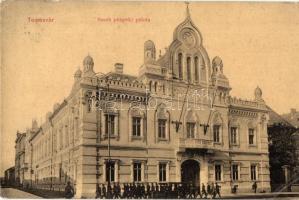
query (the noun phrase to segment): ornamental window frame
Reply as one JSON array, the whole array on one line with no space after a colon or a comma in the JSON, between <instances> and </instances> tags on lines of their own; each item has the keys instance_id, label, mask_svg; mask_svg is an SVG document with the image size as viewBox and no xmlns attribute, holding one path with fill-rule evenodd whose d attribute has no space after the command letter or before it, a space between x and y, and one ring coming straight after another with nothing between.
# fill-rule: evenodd
<instances>
[{"instance_id":1,"label":"ornamental window frame","mask_svg":"<svg viewBox=\"0 0 299 200\"><path fill-rule=\"evenodd\" d=\"M169 143L170 139L170 114L168 110L166 109L166 105L162 103L161 104L157 106L157 108L155 112L155 120L154 118L155 124L155 137L156 142L168 141ZM159 135L159 120L165 120L165 138L160 138Z\"/></svg>"},{"instance_id":2,"label":"ornamental window frame","mask_svg":"<svg viewBox=\"0 0 299 200\"><path fill-rule=\"evenodd\" d=\"M144 139L145 129L144 131L145 119L145 115L141 108L131 107L128 111L129 127L128 129L129 133L130 141L135 140L140 140ZM140 120L140 125L139 130L140 128L140 135L135 135L133 134L134 130L134 120L135 118L139 118Z\"/></svg>"},{"instance_id":3,"label":"ornamental window frame","mask_svg":"<svg viewBox=\"0 0 299 200\"><path fill-rule=\"evenodd\" d=\"M169 178L170 166L170 161L166 160L159 160L157 163L157 182L160 183L164 183L169 182ZM166 179L162 180L160 178L160 166L163 166L161 165L165 166L165 176L164 178Z\"/></svg>"},{"instance_id":4,"label":"ornamental window frame","mask_svg":"<svg viewBox=\"0 0 299 200\"><path fill-rule=\"evenodd\" d=\"M259 179L259 164L255 162L254 163L250 163L249 168L249 180L255 182L253 181L258 181ZM255 167L255 171L254 173L255 177L253 179L252 169L253 165Z\"/></svg>"},{"instance_id":5,"label":"ornamental window frame","mask_svg":"<svg viewBox=\"0 0 299 200\"><path fill-rule=\"evenodd\" d=\"M214 176L215 182L223 182L224 180L224 170L223 163L217 162L215 163L214 164ZM220 179L217 179L216 166L220 166Z\"/></svg>"},{"instance_id":6,"label":"ornamental window frame","mask_svg":"<svg viewBox=\"0 0 299 200\"><path fill-rule=\"evenodd\" d=\"M223 120L220 113L219 112L215 112L213 115L212 128L212 136L214 144L223 144L223 131L224 125ZM218 137L216 137L217 138L219 139L217 140L215 140L215 131L216 129L215 130L216 126L218 129Z\"/></svg>"},{"instance_id":7,"label":"ornamental window frame","mask_svg":"<svg viewBox=\"0 0 299 200\"><path fill-rule=\"evenodd\" d=\"M240 124L238 120L239 119L234 118L229 121L229 145L232 146L240 146L240 137L241 139L240 131L241 129ZM236 131L236 133L235 144L232 139L233 139L232 136L232 130L235 129Z\"/></svg>"},{"instance_id":8,"label":"ornamental window frame","mask_svg":"<svg viewBox=\"0 0 299 200\"><path fill-rule=\"evenodd\" d=\"M247 136L246 134L247 139L247 143L249 147L256 147L257 145L257 126L255 122L251 121L249 121L247 127ZM250 130L253 130L253 144L250 144Z\"/></svg>"},{"instance_id":9,"label":"ornamental window frame","mask_svg":"<svg viewBox=\"0 0 299 200\"><path fill-rule=\"evenodd\" d=\"M198 116L196 112L189 108L186 111L184 123L185 124L184 133L184 137L187 139L195 139L199 137L199 135L198 134L200 121ZM190 133L191 130L194 133ZM194 127L191 127L192 126ZM190 137L191 136L193 137Z\"/></svg>"}]
</instances>

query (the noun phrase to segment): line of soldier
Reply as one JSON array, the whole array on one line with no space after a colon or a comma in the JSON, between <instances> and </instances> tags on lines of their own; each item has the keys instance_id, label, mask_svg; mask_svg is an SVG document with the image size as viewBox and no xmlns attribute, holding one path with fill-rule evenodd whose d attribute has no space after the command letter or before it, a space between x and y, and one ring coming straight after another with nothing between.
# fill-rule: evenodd
<instances>
[{"instance_id":1,"label":"line of soldier","mask_svg":"<svg viewBox=\"0 0 299 200\"><path fill-rule=\"evenodd\" d=\"M121 198L132 199L142 199L149 198L147 199L156 198L169 198L173 199L180 198L178 199L185 198L195 199L198 198L215 198L217 197L221 198L220 190L221 186L217 184L212 183L207 184L207 188L203 183L201 187L194 185L191 183L124 183L122 188L119 183L114 183L111 185L97 184L96 191L96 198L117 199Z\"/></svg>"}]
</instances>

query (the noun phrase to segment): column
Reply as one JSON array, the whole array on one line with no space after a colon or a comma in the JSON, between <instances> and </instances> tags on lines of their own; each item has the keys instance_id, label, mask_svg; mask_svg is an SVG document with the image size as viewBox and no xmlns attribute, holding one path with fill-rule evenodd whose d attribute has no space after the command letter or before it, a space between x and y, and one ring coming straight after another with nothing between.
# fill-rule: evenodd
<instances>
[{"instance_id":1,"label":"column","mask_svg":"<svg viewBox=\"0 0 299 200\"><path fill-rule=\"evenodd\" d=\"M200 164L200 185L205 184L205 186L207 185L208 181L208 174L209 176L208 167L208 160L206 159L202 159L202 162Z\"/></svg>"}]
</instances>

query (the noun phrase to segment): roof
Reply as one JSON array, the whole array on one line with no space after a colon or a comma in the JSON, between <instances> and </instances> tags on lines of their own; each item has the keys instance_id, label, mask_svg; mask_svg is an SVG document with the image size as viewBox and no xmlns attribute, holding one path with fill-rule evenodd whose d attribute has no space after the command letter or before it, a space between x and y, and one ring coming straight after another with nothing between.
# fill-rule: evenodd
<instances>
[{"instance_id":1,"label":"roof","mask_svg":"<svg viewBox=\"0 0 299 200\"><path fill-rule=\"evenodd\" d=\"M270 107L266 105L267 109L268 107L269 113L269 119L268 126L272 126L273 125L279 124L287 126L294 128L295 128L295 127L280 115L271 108Z\"/></svg>"},{"instance_id":2,"label":"roof","mask_svg":"<svg viewBox=\"0 0 299 200\"><path fill-rule=\"evenodd\" d=\"M125 80L132 81L137 80L137 77L132 75L120 73L112 72L110 72L106 74L105 75L100 77L102 79L106 77L109 80Z\"/></svg>"}]
</instances>

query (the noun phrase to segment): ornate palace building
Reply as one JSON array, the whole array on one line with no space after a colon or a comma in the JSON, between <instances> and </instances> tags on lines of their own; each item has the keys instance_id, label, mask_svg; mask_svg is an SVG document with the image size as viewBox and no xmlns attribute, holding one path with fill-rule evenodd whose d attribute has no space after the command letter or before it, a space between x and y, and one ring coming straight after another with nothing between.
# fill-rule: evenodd
<instances>
[{"instance_id":1,"label":"ornate palace building","mask_svg":"<svg viewBox=\"0 0 299 200\"><path fill-rule=\"evenodd\" d=\"M95 62L89 54L83 61L83 70L78 69L74 75L74 84L68 97L60 104L55 104L52 112L47 113L46 121L31 135L29 149L32 158L27 165L30 173L28 184L53 188L64 187L65 182L69 180L75 185L76 197L95 197L96 183L119 182L191 182L197 185L218 182L221 186L222 193L230 193L232 188L237 186L239 192L250 192L253 183L257 182L259 191L270 189L267 124L269 116L260 88L255 88L253 100L243 100L230 96L231 87L227 78L224 74L224 66L220 57L216 56L211 60L204 47L202 35L192 20L187 7L186 18L174 29L172 42L168 47L164 55L157 56L154 42L149 40L144 43L144 63L140 66L138 77L123 73L123 64L117 63L114 70L107 74L94 73Z\"/></svg>"}]
</instances>

